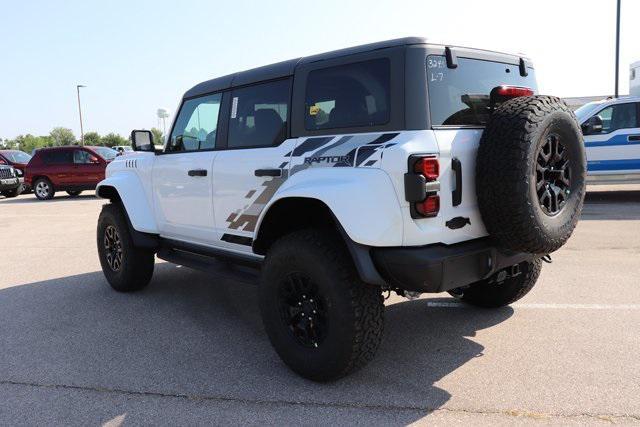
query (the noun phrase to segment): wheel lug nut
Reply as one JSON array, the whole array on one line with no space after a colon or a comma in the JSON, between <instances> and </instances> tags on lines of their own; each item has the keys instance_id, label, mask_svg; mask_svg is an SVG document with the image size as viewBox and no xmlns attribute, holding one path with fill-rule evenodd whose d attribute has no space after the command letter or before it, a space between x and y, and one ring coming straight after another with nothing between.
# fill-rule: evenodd
<instances>
[{"instance_id":1,"label":"wheel lug nut","mask_svg":"<svg viewBox=\"0 0 640 427\"><path fill-rule=\"evenodd\" d=\"M313 310L313 314L316 314L317 313L316 310Z\"/></svg>"}]
</instances>

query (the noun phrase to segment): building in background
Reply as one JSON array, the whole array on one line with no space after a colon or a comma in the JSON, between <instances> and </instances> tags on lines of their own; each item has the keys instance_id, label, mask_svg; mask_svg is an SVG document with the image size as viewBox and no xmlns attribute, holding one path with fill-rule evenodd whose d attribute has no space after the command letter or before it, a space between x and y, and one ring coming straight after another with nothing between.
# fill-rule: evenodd
<instances>
[{"instance_id":1,"label":"building in background","mask_svg":"<svg viewBox=\"0 0 640 427\"><path fill-rule=\"evenodd\" d=\"M640 96L640 60L631 64L630 67L629 95L633 96Z\"/></svg>"}]
</instances>

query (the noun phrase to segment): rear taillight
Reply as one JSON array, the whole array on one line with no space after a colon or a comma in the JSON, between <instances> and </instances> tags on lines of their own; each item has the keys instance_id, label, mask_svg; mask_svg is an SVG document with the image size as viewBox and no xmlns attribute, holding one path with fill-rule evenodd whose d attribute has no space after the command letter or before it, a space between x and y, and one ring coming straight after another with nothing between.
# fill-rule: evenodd
<instances>
[{"instance_id":1,"label":"rear taillight","mask_svg":"<svg viewBox=\"0 0 640 427\"><path fill-rule=\"evenodd\" d=\"M426 158L421 158L415 163L414 168L414 172L418 173L423 175L427 181L433 181L438 179L439 175L439 163L437 159L430 157L424 157Z\"/></svg>"},{"instance_id":2,"label":"rear taillight","mask_svg":"<svg viewBox=\"0 0 640 427\"><path fill-rule=\"evenodd\" d=\"M425 217L432 217L437 216L440 206L440 200L439 195L430 195L423 201L415 204L415 208L417 212L421 215Z\"/></svg>"},{"instance_id":3,"label":"rear taillight","mask_svg":"<svg viewBox=\"0 0 640 427\"><path fill-rule=\"evenodd\" d=\"M411 203L411 216L415 218L434 217L438 215L440 207L440 199L438 193L440 184L438 180L440 172L438 159L434 156L414 155L409 158L409 170L405 177L405 192L406 200Z\"/></svg>"}]
</instances>

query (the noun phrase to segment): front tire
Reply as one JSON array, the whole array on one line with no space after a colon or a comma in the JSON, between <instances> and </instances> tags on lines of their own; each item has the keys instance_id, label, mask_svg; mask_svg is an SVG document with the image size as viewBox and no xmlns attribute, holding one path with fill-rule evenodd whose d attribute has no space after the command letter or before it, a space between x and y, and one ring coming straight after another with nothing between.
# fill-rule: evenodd
<instances>
[{"instance_id":1,"label":"front tire","mask_svg":"<svg viewBox=\"0 0 640 427\"><path fill-rule=\"evenodd\" d=\"M38 178L34 183L33 189L36 196L39 200L49 200L53 198L55 193L54 187L50 180L46 178Z\"/></svg>"},{"instance_id":2,"label":"front tire","mask_svg":"<svg viewBox=\"0 0 640 427\"><path fill-rule=\"evenodd\" d=\"M125 214L120 206L113 204L106 204L102 208L98 221L97 234L97 242L99 257L103 272L107 280L113 289L120 292L129 292L141 290L147 286L153 275L155 259L153 251L135 247L131 238L127 221Z\"/></svg>"},{"instance_id":3,"label":"front tire","mask_svg":"<svg viewBox=\"0 0 640 427\"><path fill-rule=\"evenodd\" d=\"M337 236L315 230L303 230L286 236L277 241L270 249L263 265L259 293L260 309L265 329L274 348L281 358L293 371L306 378L316 381L331 381L345 376L362 367L372 360L381 342L384 323L384 306L380 288L363 283L359 278L348 253Z\"/></svg>"},{"instance_id":4,"label":"front tire","mask_svg":"<svg viewBox=\"0 0 640 427\"><path fill-rule=\"evenodd\" d=\"M506 306L517 301L526 295L534 286L540 274L542 266L542 260L538 259L531 262L525 262L520 265L521 273L516 276L510 277L501 282L495 282L495 279L487 279L471 284L468 288L453 290L450 294L469 304L487 308L494 308Z\"/></svg>"}]
</instances>

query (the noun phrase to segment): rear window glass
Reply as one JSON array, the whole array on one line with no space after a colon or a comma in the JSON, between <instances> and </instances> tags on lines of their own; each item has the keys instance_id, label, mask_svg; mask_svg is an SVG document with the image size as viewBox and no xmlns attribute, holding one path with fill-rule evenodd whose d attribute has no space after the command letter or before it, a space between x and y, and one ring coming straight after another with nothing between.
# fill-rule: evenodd
<instances>
[{"instance_id":1,"label":"rear window glass","mask_svg":"<svg viewBox=\"0 0 640 427\"><path fill-rule=\"evenodd\" d=\"M307 130L328 129L384 125L390 120L390 61L385 58L321 69L310 72L307 81L305 104L305 126Z\"/></svg>"},{"instance_id":2,"label":"rear window glass","mask_svg":"<svg viewBox=\"0 0 640 427\"><path fill-rule=\"evenodd\" d=\"M489 116L489 94L494 87L502 85L510 85L528 87L537 92L534 70L529 67L527 77L520 76L518 65L464 58L458 58L458 67L453 69L447 68L445 56L429 55L427 59L427 75L429 94L429 102L432 125L437 126L443 125L460 126L468 125L475 126L481 126L487 123Z\"/></svg>"}]
</instances>

